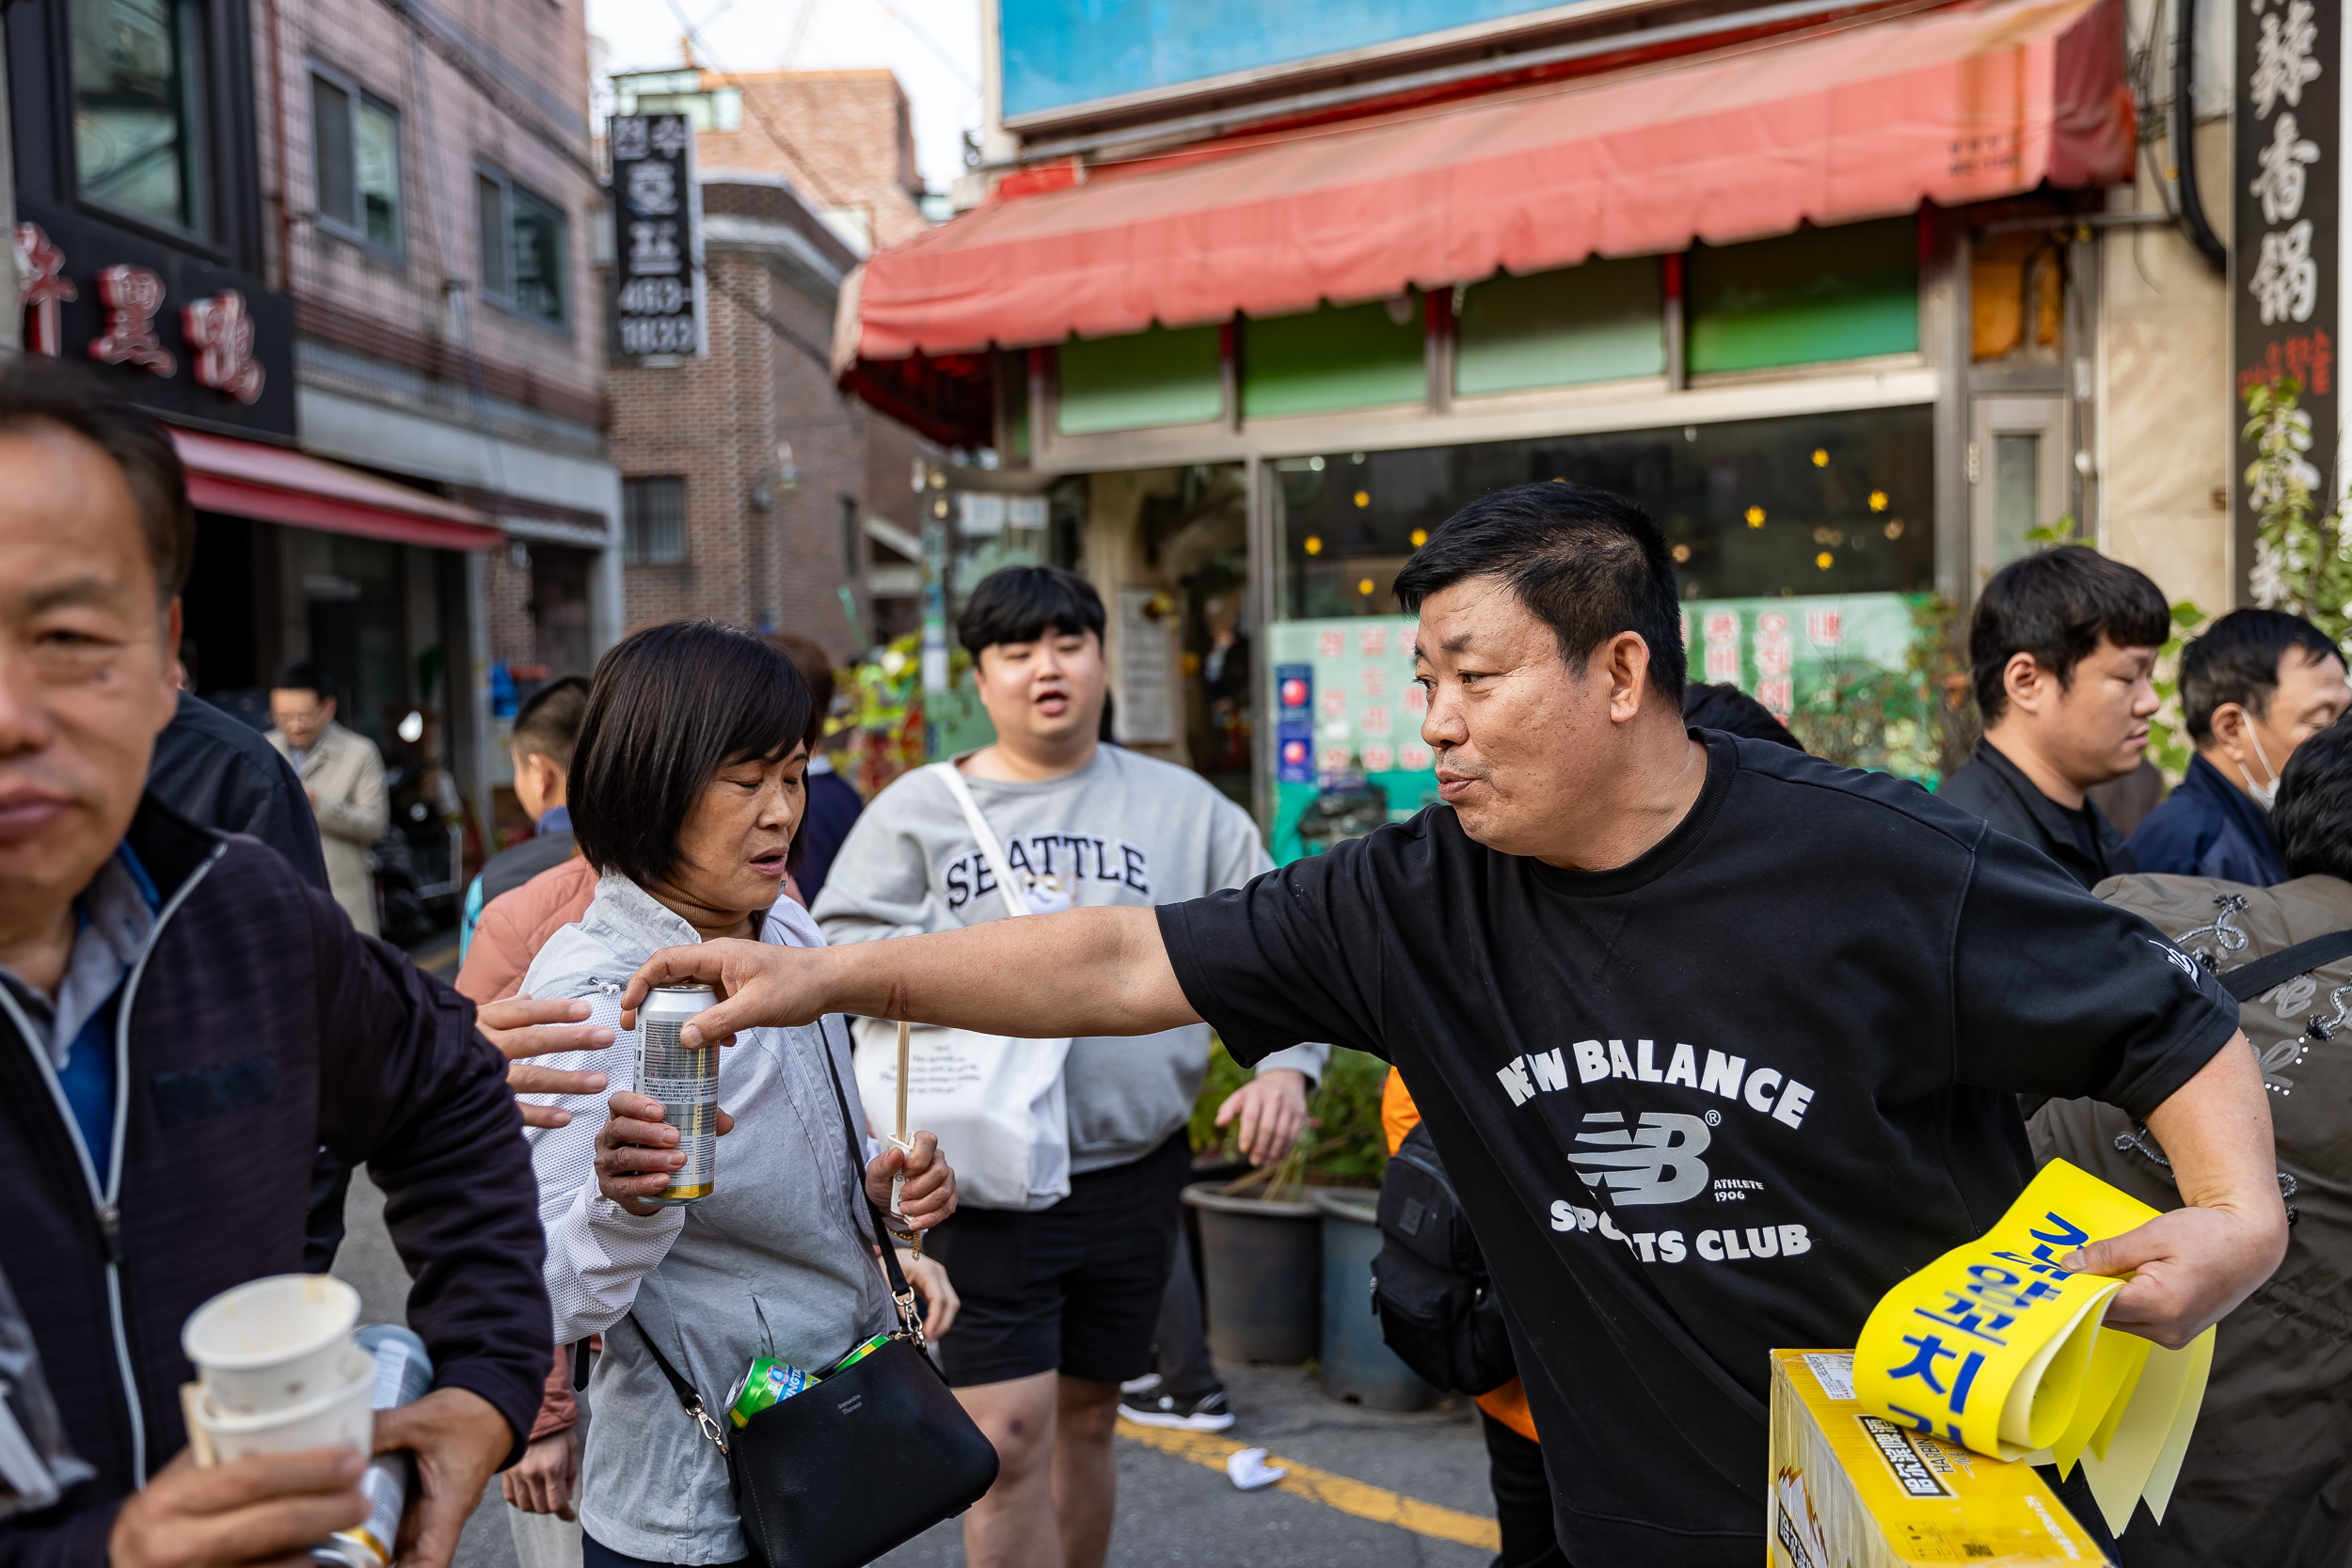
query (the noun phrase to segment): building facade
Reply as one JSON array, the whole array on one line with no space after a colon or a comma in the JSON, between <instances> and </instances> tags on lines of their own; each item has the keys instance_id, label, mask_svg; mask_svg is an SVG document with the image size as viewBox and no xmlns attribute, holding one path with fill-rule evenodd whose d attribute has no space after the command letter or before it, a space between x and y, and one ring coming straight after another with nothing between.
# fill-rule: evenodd
<instances>
[{"instance_id":1,"label":"building facade","mask_svg":"<svg viewBox=\"0 0 2352 1568\"><path fill-rule=\"evenodd\" d=\"M625 622L632 626L704 615L758 630L786 629L812 637L844 664L914 625L921 516L914 477L939 449L835 388L828 358L838 293L864 256L863 236L920 227L903 96L888 72L822 72L741 77L682 71L616 77L616 113L686 116L696 131L707 353L618 356L611 372L612 453L624 478Z\"/></svg>"},{"instance_id":2,"label":"building facade","mask_svg":"<svg viewBox=\"0 0 2352 1568\"><path fill-rule=\"evenodd\" d=\"M2262 130L2321 192L2334 189L2328 19L2307 70L2309 7L2231 57L2230 18L2175 49L2176 8L2136 0L1917 7L1422 6L1377 17L1263 12L1220 0L1109 13L1071 3L991 8L987 125L952 223L873 257L840 326L844 382L951 445L993 447L1001 465L948 485L1025 483L1047 507L1050 544L1092 575L1110 604L1120 737L1202 768L1254 802L1283 856L1312 796L1365 781L1403 816L1433 792L1390 582L1430 529L1473 496L1507 483L1565 477L1629 493L1658 519L1678 561L1693 678L1740 682L1839 759L1936 778L1960 737L1930 667L1987 576L2057 534L2091 539L2211 612L2245 598L2252 562L2243 513L2232 301L2252 286L2302 326L2273 355L2323 372L2329 306L2296 279L2335 276L2331 207L2311 240L2281 212L2265 255L2227 248L2233 193L2268 164L2231 167L2233 72L2321 130ZM2200 235L2199 183L2219 238Z\"/></svg>"},{"instance_id":3,"label":"building facade","mask_svg":"<svg viewBox=\"0 0 2352 1568\"><path fill-rule=\"evenodd\" d=\"M376 856L386 882L433 907L462 883L467 856L496 846L508 762L492 700L534 678L586 669L619 626L618 480L603 451L603 310L591 250L604 203L588 156L585 31L580 6L501 0L446 9L431 0L392 8L344 0L28 0L6 8L18 325L25 349L87 362L168 422L188 469L199 532L182 658L189 687L262 728L268 686L284 661L311 659L335 689L342 721L379 745L392 769L396 827Z\"/></svg>"}]
</instances>

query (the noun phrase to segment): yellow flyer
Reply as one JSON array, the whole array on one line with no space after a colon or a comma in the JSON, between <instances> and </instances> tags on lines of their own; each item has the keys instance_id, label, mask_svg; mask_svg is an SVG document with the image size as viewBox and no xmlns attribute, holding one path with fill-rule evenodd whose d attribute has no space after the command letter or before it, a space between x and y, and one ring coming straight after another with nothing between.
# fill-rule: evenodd
<instances>
[{"instance_id":1,"label":"yellow flyer","mask_svg":"<svg viewBox=\"0 0 2352 1568\"><path fill-rule=\"evenodd\" d=\"M2079 1462L2110 1528L2120 1534L2142 1496L2161 1522L2201 1401L2212 1354L2212 1329L2178 1352L2103 1325L2106 1309L2126 1280L2068 1272L2061 1261L2090 1242L2120 1235L2157 1216L2156 1211L2063 1161L2052 1161L1989 1233L1945 1255L1892 1289L1870 1314L1855 1351L1854 1387L1860 1403L1902 1426L2004 1461L2054 1462L2065 1475Z\"/></svg>"}]
</instances>

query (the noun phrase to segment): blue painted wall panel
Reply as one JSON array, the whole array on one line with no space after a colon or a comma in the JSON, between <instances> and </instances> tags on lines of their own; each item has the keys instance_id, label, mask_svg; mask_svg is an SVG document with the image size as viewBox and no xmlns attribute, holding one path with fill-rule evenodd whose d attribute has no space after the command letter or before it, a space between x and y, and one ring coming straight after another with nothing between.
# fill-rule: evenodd
<instances>
[{"instance_id":1,"label":"blue painted wall panel","mask_svg":"<svg viewBox=\"0 0 2352 1568\"><path fill-rule=\"evenodd\" d=\"M1000 0L1004 115L1011 118L1277 65L1291 64L1434 32L1556 8L1556 0Z\"/></svg>"}]
</instances>

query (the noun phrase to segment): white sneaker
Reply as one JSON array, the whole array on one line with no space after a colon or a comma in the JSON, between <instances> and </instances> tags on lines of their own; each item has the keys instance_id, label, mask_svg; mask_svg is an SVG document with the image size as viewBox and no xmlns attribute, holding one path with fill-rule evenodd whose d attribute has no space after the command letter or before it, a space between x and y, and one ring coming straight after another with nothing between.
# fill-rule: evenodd
<instances>
[{"instance_id":1,"label":"white sneaker","mask_svg":"<svg viewBox=\"0 0 2352 1568\"><path fill-rule=\"evenodd\" d=\"M1148 1372L1141 1376L1122 1382L1120 1386L1122 1395L1136 1395L1149 1393L1158 1388L1162 1383L1161 1373Z\"/></svg>"},{"instance_id":2,"label":"white sneaker","mask_svg":"<svg viewBox=\"0 0 2352 1568\"><path fill-rule=\"evenodd\" d=\"M1236 1418L1229 1407L1225 1389L1217 1388L1194 1401L1180 1401L1168 1394L1140 1394L1124 1396L1118 1410L1121 1418L1147 1426L1213 1433L1224 1432L1232 1426Z\"/></svg>"}]
</instances>

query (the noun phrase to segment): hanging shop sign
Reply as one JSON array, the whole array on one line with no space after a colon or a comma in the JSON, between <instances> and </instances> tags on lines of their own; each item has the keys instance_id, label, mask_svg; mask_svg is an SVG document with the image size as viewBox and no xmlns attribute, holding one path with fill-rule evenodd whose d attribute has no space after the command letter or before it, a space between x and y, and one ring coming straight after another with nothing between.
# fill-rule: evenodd
<instances>
[{"instance_id":1,"label":"hanging shop sign","mask_svg":"<svg viewBox=\"0 0 2352 1568\"><path fill-rule=\"evenodd\" d=\"M614 354L630 360L707 354L699 189L693 176L694 135L686 115L617 116L609 120L615 237Z\"/></svg>"},{"instance_id":2,"label":"hanging shop sign","mask_svg":"<svg viewBox=\"0 0 2352 1568\"><path fill-rule=\"evenodd\" d=\"M292 309L286 297L262 291L254 280L189 255L135 242L27 204L13 230L13 256L20 281L22 341L27 352L108 366L130 399L184 425L291 438L294 433Z\"/></svg>"},{"instance_id":3,"label":"hanging shop sign","mask_svg":"<svg viewBox=\"0 0 2352 1568\"><path fill-rule=\"evenodd\" d=\"M2237 6L2233 130L2233 356L2235 396L2230 408L2239 590L2251 568L2257 515L2243 474L2255 456L2254 444L2242 436L2247 388L2283 376L2297 382L2298 410L2312 420L2304 476L2324 507L2338 489L2340 279L2342 7L2305 0L2249 0Z\"/></svg>"}]
</instances>

